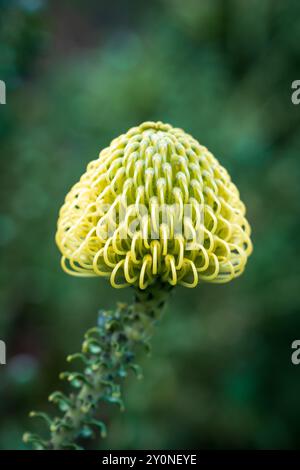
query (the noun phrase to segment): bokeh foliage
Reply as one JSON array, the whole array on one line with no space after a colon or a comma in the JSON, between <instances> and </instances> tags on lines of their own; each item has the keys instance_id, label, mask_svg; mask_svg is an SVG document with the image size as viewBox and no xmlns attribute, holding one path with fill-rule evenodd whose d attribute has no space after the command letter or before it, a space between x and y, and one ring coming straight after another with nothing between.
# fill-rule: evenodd
<instances>
[{"instance_id":1,"label":"bokeh foliage","mask_svg":"<svg viewBox=\"0 0 300 470\"><path fill-rule=\"evenodd\" d=\"M0 367L0 445L1 449L22 448L21 435L31 425L26 415L30 409L47 409L46 396L58 386L58 373L66 368L64 356L78 349L83 331L96 322L96 309L112 307L117 300L130 300L131 290L114 291L105 280L70 278L60 269L59 254L54 242L57 214L66 192L84 170L88 162L116 135L145 120L161 120L183 128L211 150L230 172L248 208L248 216L253 229L254 252L243 277L225 286L204 284L193 290L178 288L154 339L152 356L144 360L145 379L137 382L132 376L127 383L127 411L121 415L115 408L103 408L103 417L108 423L108 439L96 442L99 448L296 448L298 444L300 369L291 364L291 342L300 336L299 294L300 270L298 259L300 236L300 159L299 108L291 103L291 82L299 78L300 52L300 4L296 1L253 0L248 2L236 0L157 0L148 5L143 2L105 2L21 0L2 1L0 25L0 78L6 81L8 90L7 105L0 108L1 195L0 206L1 286L0 338L7 342L8 364Z\"/></svg>"}]
</instances>

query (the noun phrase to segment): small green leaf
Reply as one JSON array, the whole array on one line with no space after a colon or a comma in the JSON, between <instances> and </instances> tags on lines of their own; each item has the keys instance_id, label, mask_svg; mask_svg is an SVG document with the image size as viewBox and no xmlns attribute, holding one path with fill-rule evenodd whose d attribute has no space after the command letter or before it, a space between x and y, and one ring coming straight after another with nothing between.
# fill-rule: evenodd
<instances>
[{"instance_id":1,"label":"small green leaf","mask_svg":"<svg viewBox=\"0 0 300 470\"><path fill-rule=\"evenodd\" d=\"M52 421L49 416L45 413L32 411L29 413L29 417L33 418L36 417L43 419L50 427L52 425Z\"/></svg>"}]
</instances>

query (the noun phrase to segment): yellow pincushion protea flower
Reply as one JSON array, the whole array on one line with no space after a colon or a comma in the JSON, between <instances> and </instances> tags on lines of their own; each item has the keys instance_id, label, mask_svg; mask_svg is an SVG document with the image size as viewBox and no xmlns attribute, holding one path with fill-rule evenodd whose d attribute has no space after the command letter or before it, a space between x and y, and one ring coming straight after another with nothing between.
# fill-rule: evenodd
<instances>
[{"instance_id":1,"label":"yellow pincushion protea flower","mask_svg":"<svg viewBox=\"0 0 300 470\"><path fill-rule=\"evenodd\" d=\"M159 122L146 122L111 141L110 146L101 151L98 159L91 162L78 183L70 190L60 211L56 240L62 255L62 269L71 274L81 276L107 276L114 287L133 285L143 289L157 281L173 285L180 284L192 288L202 281L222 283L230 281L242 273L252 249L249 224L245 218L245 207L240 199L238 190L232 182L228 173L211 153L195 139L181 129Z\"/></svg>"},{"instance_id":2,"label":"yellow pincushion protea flower","mask_svg":"<svg viewBox=\"0 0 300 470\"><path fill-rule=\"evenodd\" d=\"M58 391L50 395L49 400L58 404L63 414L52 419L44 413L32 412L31 416L42 417L49 427L49 438L45 439L30 433L24 434L24 441L33 445L35 449L55 450L76 449L84 434L92 434L91 425L100 429L103 437L106 432L105 423L94 418L100 401L123 404L120 381L130 369L139 371L138 365L132 362L138 345L148 346L153 329L160 317L173 286L179 284L194 288L201 280L220 283L227 282L241 274L252 250L249 225L245 218L245 207L240 200L238 191L227 172L210 152L182 130L160 122L146 122L113 140L109 147L101 151L99 158L88 165L86 172L68 194L59 214L56 241L62 253L62 265L66 272L79 276L108 276L113 287L136 286L133 305L118 304L116 311L100 311L97 325L86 333L81 352L68 357L68 362L80 358L85 365L81 372L64 372L61 377L67 379L76 390L67 396Z\"/></svg>"}]
</instances>

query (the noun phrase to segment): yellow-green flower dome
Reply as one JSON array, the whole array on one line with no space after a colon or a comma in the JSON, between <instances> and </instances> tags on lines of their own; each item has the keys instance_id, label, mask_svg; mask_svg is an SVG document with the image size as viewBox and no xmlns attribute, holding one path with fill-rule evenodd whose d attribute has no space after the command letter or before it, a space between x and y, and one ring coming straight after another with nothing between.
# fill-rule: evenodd
<instances>
[{"instance_id":1,"label":"yellow-green flower dome","mask_svg":"<svg viewBox=\"0 0 300 470\"><path fill-rule=\"evenodd\" d=\"M62 267L70 274L82 276L107 276L114 287L134 285L144 289L157 280L192 287L203 281L222 283L230 281L242 273L252 249L249 224L245 218L245 205L240 201L238 189L232 182L228 173L211 153L195 139L181 129L159 122L146 122L111 141L110 146L101 151L98 159L92 161L78 183L70 190L60 211L56 240L62 255Z\"/></svg>"}]
</instances>

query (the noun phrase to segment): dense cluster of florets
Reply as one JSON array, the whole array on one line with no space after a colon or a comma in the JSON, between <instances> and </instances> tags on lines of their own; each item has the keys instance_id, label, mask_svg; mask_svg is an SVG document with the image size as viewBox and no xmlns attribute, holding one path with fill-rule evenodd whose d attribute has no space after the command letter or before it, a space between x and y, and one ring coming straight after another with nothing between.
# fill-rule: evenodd
<instances>
[{"instance_id":1,"label":"dense cluster of florets","mask_svg":"<svg viewBox=\"0 0 300 470\"><path fill-rule=\"evenodd\" d=\"M200 280L220 283L229 281L242 273L252 248L249 225L245 217L245 207L239 197L239 193L227 172L207 149L182 130L160 122L146 122L113 140L110 146L101 151L98 159L91 162L80 180L70 191L60 212L56 240L62 254L62 266L69 273L81 276L107 276L115 288L134 284L143 290L157 280L192 287L196 286Z\"/></svg>"}]
</instances>

